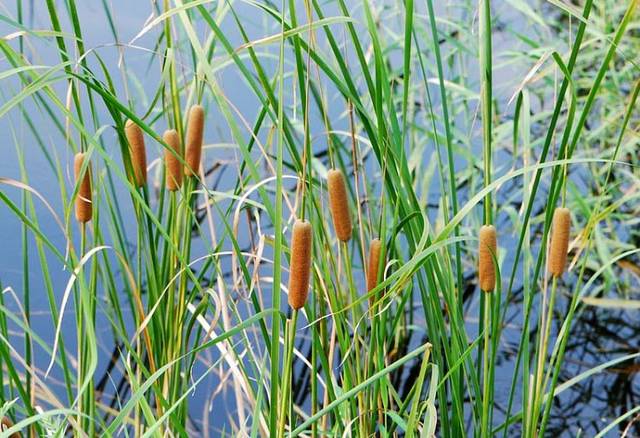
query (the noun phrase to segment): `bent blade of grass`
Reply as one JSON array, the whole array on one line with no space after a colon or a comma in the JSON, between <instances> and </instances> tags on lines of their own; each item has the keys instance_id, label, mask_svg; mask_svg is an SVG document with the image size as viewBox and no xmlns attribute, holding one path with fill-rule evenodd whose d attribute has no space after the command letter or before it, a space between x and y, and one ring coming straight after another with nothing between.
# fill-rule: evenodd
<instances>
[{"instance_id":1,"label":"bent blade of grass","mask_svg":"<svg viewBox=\"0 0 640 438\"><path fill-rule=\"evenodd\" d=\"M590 306L600 307L601 308L616 309L635 310L640 309L640 300L621 299L605 298L601 298L583 297L582 302Z\"/></svg>"},{"instance_id":2,"label":"bent blade of grass","mask_svg":"<svg viewBox=\"0 0 640 438\"><path fill-rule=\"evenodd\" d=\"M286 30L284 33L280 33L251 41L243 44L236 49L237 53L247 49L251 47L255 47L261 45L266 45L271 43L278 42L283 38L288 39L294 36L298 36L303 33L312 31L321 27L329 26L333 24L339 24L353 21L352 17L339 16L334 17L327 17L310 23Z\"/></svg>"}]
</instances>

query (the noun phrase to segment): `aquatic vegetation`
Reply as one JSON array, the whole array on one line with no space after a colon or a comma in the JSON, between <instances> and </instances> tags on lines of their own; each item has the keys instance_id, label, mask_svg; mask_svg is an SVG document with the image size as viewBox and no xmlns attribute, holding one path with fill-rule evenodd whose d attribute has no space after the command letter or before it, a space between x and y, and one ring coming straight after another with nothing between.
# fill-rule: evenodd
<instances>
[{"instance_id":1,"label":"aquatic vegetation","mask_svg":"<svg viewBox=\"0 0 640 438\"><path fill-rule=\"evenodd\" d=\"M638 0L525 3L520 1L405 2L291 1L285 2L185 1L129 2L124 9L109 2L15 1L1 11L0 116L7 148L0 175L0 231L6 245L0 264L0 414L3 427L26 436L352 436L461 437L631 434L640 430L633 394L639 390L636 313L640 280L640 182L637 134L640 70L633 60L640 43L635 23ZM601 401L598 393L620 394Z\"/></svg>"}]
</instances>

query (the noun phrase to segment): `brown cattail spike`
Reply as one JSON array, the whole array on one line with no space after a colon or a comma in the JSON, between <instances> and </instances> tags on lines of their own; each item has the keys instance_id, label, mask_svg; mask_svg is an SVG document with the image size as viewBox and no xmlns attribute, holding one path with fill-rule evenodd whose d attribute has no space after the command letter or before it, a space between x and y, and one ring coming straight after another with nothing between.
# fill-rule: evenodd
<instances>
[{"instance_id":1,"label":"brown cattail spike","mask_svg":"<svg viewBox=\"0 0 640 438\"><path fill-rule=\"evenodd\" d=\"M198 175L201 158L203 142L204 118L204 108L198 104L191 107L188 118L188 122L186 138L186 160L185 175L189 176Z\"/></svg>"},{"instance_id":2,"label":"brown cattail spike","mask_svg":"<svg viewBox=\"0 0 640 438\"><path fill-rule=\"evenodd\" d=\"M145 146L143 133L140 127L131 120L127 120L125 127L125 133L129 146L131 158L131 162L134 174L134 183L136 187L141 187L147 183L147 166Z\"/></svg>"},{"instance_id":3,"label":"brown cattail spike","mask_svg":"<svg viewBox=\"0 0 640 438\"><path fill-rule=\"evenodd\" d=\"M182 183L183 173L183 165L180 159L182 156L182 150L178 133L174 130L169 130L164 133L163 138L164 142L170 147L165 150L166 182L166 188L171 191L175 191L179 189Z\"/></svg>"},{"instance_id":4,"label":"brown cattail spike","mask_svg":"<svg viewBox=\"0 0 640 438\"><path fill-rule=\"evenodd\" d=\"M378 284L379 271L380 267L382 243L380 239L373 239L370 244L368 259L368 266L366 274L367 278L367 292L369 292L375 288ZM373 295L369 297L370 306L374 304L377 298L377 297Z\"/></svg>"},{"instance_id":5,"label":"brown cattail spike","mask_svg":"<svg viewBox=\"0 0 640 438\"><path fill-rule=\"evenodd\" d=\"M565 270L567 258L571 221L570 211L566 208L558 208L554 211L549 258L549 272L556 277L561 277Z\"/></svg>"},{"instance_id":6,"label":"brown cattail spike","mask_svg":"<svg viewBox=\"0 0 640 438\"><path fill-rule=\"evenodd\" d=\"M296 310L302 308L307 300L311 267L312 239L312 228L310 222L297 220L293 227L291 246L291 255L288 302L291 307Z\"/></svg>"},{"instance_id":7,"label":"brown cattail spike","mask_svg":"<svg viewBox=\"0 0 640 438\"><path fill-rule=\"evenodd\" d=\"M352 233L352 225L348 202L348 198L345 181L343 174L340 170L333 169L329 171L327 176L330 208L334 225L338 239L344 242L348 241L351 237Z\"/></svg>"},{"instance_id":8,"label":"brown cattail spike","mask_svg":"<svg viewBox=\"0 0 640 438\"><path fill-rule=\"evenodd\" d=\"M380 239L373 239L370 244L369 251L368 263L367 278L367 291L370 291L376 287L378 283L378 277L381 254L382 243Z\"/></svg>"},{"instance_id":9,"label":"brown cattail spike","mask_svg":"<svg viewBox=\"0 0 640 438\"><path fill-rule=\"evenodd\" d=\"M0 436L5 436L4 433L5 431L14 426L13 422L7 417L5 415L0 421ZM20 433L16 432L10 435L9 438L20 438Z\"/></svg>"},{"instance_id":10,"label":"brown cattail spike","mask_svg":"<svg viewBox=\"0 0 640 438\"><path fill-rule=\"evenodd\" d=\"M92 198L91 179L90 166L87 164L84 174L81 174L85 158L85 153L76 153L74 160L74 171L76 183L78 186L78 190L75 202L75 213L77 221L80 222L85 223L91 220L92 216Z\"/></svg>"},{"instance_id":11,"label":"brown cattail spike","mask_svg":"<svg viewBox=\"0 0 640 438\"><path fill-rule=\"evenodd\" d=\"M495 271L494 258L497 259L497 247L496 230L494 226L490 225L481 226L479 240L479 281L481 290L487 292L493 291L495 289L496 281L496 275Z\"/></svg>"}]
</instances>

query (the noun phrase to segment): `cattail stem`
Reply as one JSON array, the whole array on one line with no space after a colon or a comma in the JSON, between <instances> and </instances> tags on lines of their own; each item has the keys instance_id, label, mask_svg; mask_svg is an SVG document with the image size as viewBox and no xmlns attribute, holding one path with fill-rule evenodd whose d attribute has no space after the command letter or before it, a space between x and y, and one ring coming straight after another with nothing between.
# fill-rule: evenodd
<instances>
[{"instance_id":1,"label":"cattail stem","mask_svg":"<svg viewBox=\"0 0 640 438\"><path fill-rule=\"evenodd\" d=\"M566 208L558 208L554 211L549 258L549 272L555 277L561 277L565 270L567 258L571 221L570 211Z\"/></svg>"},{"instance_id":2,"label":"cattail stem","mask_svg":"<svg viewBox=\"0 0 640 438\"><path fill-rule=\"evenodd\" d=\"M167 130L163 136L163 140L169 147L165 152L166 180L166 188L171 191L175 191L179 189L182 183L183 173L183 165L180 159L182 156L182 150L179 137L177 131L173 130Z\"/></svg>"},{"instance_id":3,"label":"cattail stem","mask_svg":"<svg viewBox=\"0 0 640 438\"><path fill-rule=\"evenodd\" d=\"M291 258L289 284L289 295L288 300L291 307L295 310L302 308L306 302L308 294L309 283L311 267L312 243L312 228L310 222L298 220L294 223L291 245Z\"/></svg>"},{"instance_id":4,"label":"cattail stem","mask_svg":"<svg viewBox=\"0 0 640 438\"><path fill-rule=\"evenodd\" d=\"M367 291L369 292L375 288L378 285L379 271L381 256L382 243L380 239L373 239L370 244L369 251L368 261L367 278ZM374 301L374 297L370 297L370 301Z\"/></svg>"},{"instance_id":5,"label":"cattail stem","mask_svg":"<svg viewBox=\"0 0 640 438\"><path fill-rule=\"evenodd\" d=\"M142 129L131 120L127 120L125 127L125 133L129 146L133 171L134 175L133 182L136 187L141 187L145 185L147 181L147 163L145 145Z\"/></svg>"},{"instance_id":6,"label":"cattail stem","mask_svg":"<svg viewBox=\"0 0 640 438\"><path fill-rule=\"evenodd\" d=\"M188 123L186 137L186 159L185 174L187 177L197 175L198 174L201 160L203 141L204 121L204 108L198 104L191 107L188 118Z\"/></svg>"},{"instance_id":7,"label":"cattail stem","mask_svg":"<svg viewBox=\"0 0 640 438\"><path fill-rule=\"evenodd\" d=\"M479 237L479 281L481 290L487 292L493 291L495 289L496 281L496 275L495 271L494 258L497 258L497 247L496 230L494 226L490 225L485 225L481 227Z\"/></svg>"},{"instance_id":8,"label":"cattail stem","mask_svg":"<svg viewBox=\"0 0 640 438\"><path fill-rule=\"evenodd\" d=\"M87 165L84 174L81 174L85 158L85 153L77 153L74 158L74 171L76 183L78 186L78 191L75 202L75 214L78 222L85 223L91 220L92 216L92 197L91 180L90 165Z\"/></svg>"},{"instance_id":9,"label":"cattail stem","mask_svg":"<svg viewBox=\"0 0 640 438\"><path fill-rule=\"evenodd\" d=\"M345 180L342 171L335 169L331 169L327 174L330 208L335 230L339 240L345 242L350 240L352 232L352 225Z\"/></svg>"},{"instance_id":10,"label":"cattail stem","mask_svg":"<svg viewBox=\"0 0 640 438\"><path fill-rule=\"evenodd\" d=\"M291 389L293 386L293 373L292 371L295 358L294 352L296 328L298 315L297 309L292 312L292 318L286 321L285 328L285 337L286 343L283 361L284 365L283 376L283 381L280 404L282 408L279 416L277 437L284 437L285 426L289 417L289 422L295 419L292 408L291 395Z\"/></svg>"}]
</instances>

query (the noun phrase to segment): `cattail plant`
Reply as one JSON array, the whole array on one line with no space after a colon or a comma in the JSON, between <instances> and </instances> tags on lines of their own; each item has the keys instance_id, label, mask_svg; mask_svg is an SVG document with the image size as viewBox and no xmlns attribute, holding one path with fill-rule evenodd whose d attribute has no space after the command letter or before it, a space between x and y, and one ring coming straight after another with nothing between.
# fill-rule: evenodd
<instances>
[{"instance_id":1,"label":"cattail plant","mask_svg":"<svg viewBox=\"0 0 640 438\"><path fill-rule=\"evenodd\" d=\"M291 255L288 302L293 309L297 310L303 307L307 299L311 266L312 240L312 228L310 223L306 221L297 220L293 227L291 246Z\"/></svg>"},{"instance_id":2,"label":"cattail plant","mask_svg":"<svg viewBox=\"0 0 640 438\"><path fill-rule=\"evenodd\" d=\"M328 173L327 177L330 208L335 230L339 240L346 242L351 239L352 231L352 224L349 209L347 193L345 180L342 171L335 169L331 169Z\"/></svg>"},{"instance_id":3,"label":"cattail plant","mask_svg":"<svg viewBox=\"0 0 640 438\"><path fill-rule=\"evenodd\" d=\"M485 225L481 227L479 235L479 281L481 290L487 292L493 291L495 289L496 281L496 275L495 271L494 258L497 258L497 247L496 230L493 225Z\"/></svg>"},{"instance_id":4,"label":"cattail plant","mask_svg":"<svg viewBox=\"0 0 640 438\"><path fill-rule=\"evenodd\" d=\"M145 185L147 181L147 162L146 157L145 144L142 129L131 120L127 120L125 127L125 133L129 146L134 177L133 182L136 187L141 187Z\"/></svg>"},{"instance_id":5,"label":"cattail plant","mask_svg":"<svg viewBox=\"0 0 640 438\"><path fill-rule=\"evenodd\" d=\"M567 208L562 207L555 209L553 217L552 231L551 238L549 258L549 272L555 277L561 277L565 270L567 258L571 222L570 213Z\"/></svg>"},{"instance_id":6,"label":"cattail plant","mask_svg":"<svg viewBox=\"0 0 640 438\"><path fill-rule=\"evenodd\" d=\"M176 130L167 130L163 135L163 140L169 147L165 152L166 180L166 188L170 191L175 191L179 189L182 183L183 173L183 165L180 159L182 156L182 150L179 137Z\"/></svg>"},{"instance_id":7,"label":"cattail plant","mask_svg":"<svg viewBox=\"0 0 640 438\"><path fill-rule=\"evenodd\" d=\"M91 220L92 216L92 194L91 183L90 166L87 166L85 173L82 176L81 173L85 158L85 153L77 153L74 158L74 171L76 184L79 184L77 196L75 202L75 214L78 222L85 223Z\"/></svg>"},{"instance_id":8,"label":"cattail plant","mask_svg":"<svg viewBox=\"0 0 640 438\"><path fill-rule=\"evenodd\" d=\"M192 176L197 175L200 166L203 142L204 118L204 111L202 105L195 105L191 107L189 114L186 137L186 159L185 176Z\"/></svg>"}]
</instances>

